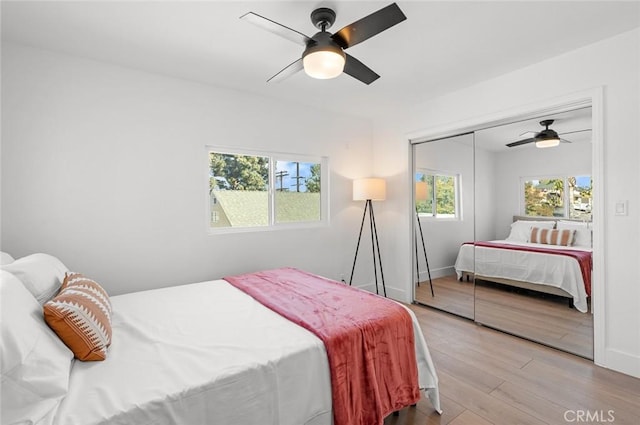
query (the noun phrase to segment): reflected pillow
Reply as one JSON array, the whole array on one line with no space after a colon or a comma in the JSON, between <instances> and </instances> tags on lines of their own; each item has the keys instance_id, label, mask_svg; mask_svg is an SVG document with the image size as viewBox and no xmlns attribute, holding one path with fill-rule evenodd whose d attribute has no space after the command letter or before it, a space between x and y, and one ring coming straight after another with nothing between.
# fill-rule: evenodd
<instances>
[{"instance_id":1,"label":"reflected pillow","mask_svg":"<svg viewBox=\"0 0 640 425\"><path fill-rule=\"evenodd\" d=\"M21 423L37 423L52 412L67 393L73 356L71 352L46 325L43 319L42 308L20 280L10 273L0 270L0 307L2 312L0 353L1 365L1 375L0 402L1 406L0 423L6 424Z\"/></svg>"},{"instance_id":2,"label":"reflected pillow","mask_svg":"<svg viewBox=\"0 0 640 425\"><path fill-rule=\"evenodd\" d=\"M555 225L555 221L537 221L517 220L511 224L511 230L509 235L505 240L516 242L529 242L531 234L531 229L534 227L550 229L553 229Z\"/></svg>"},{"instance_id":3,"label":"reflected pillow","mask_svg":"<svg viewBox=\"0 0 640 425\"><path fill-rule=\"evenodd\" d=\"M57 294L68 269L60 260L53 256L41 253L37 253L20 258L10 264L2 266L2 269L7 271L16 276L36 299L41 304L43 304Z\"/></svg>"},{"instance_id":4,"label":"reflected pillow","mask_svg":"<svg viewBox=\"0 0 640 425\"><path fill-rule=\"evenodd\" d=\"M534 226L531 230L530 242L534 243L565 246L571 246L573 243L575 235L575 230L563 229L565 230L539 228Z\"/></svg>"},{"instance_id":5,"label":"reflected pillow","mask_svg":"<svg viewBox=\"0 0 640 425\"><path fill-rule=\"evenodd\" d=\"M579 222L567 221L560 220L558 223L558 229L562 230L566 229L571 230L575 230L575 236L573 246L587 248L592 248L592 231L590 227L590 223L584 222Z\"/></svg>"}]
</instances>

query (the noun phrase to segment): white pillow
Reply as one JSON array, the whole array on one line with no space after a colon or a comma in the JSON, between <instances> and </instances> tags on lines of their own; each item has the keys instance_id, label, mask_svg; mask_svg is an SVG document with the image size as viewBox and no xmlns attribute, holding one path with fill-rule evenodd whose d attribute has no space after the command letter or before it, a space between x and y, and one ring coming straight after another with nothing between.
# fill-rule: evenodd
<instances>
[{"instance_id":1,"label":"white pillow","mask_svg":"<svg viewBox=\"0 0 640 425\"><path fill-rule=\"evenodd\" d=\"M2 409L0 415L0 423L12 424L17 423L37 423L52 412L67 393L73 354L46 325L43 318L42 308L21 282L13 275L0 269L0 304L2 315L1 323L0 366L1 375L0 402Z\"/></svg>"},{"instance_id":2,"label":"white pillow","mask_svg":"<svg viewBox=\"0 0 640 425\"><path fill-rule=\"evenodd\" d=\"M573 246L579 247L592 248L592 231L589 227L589 223L585 222L579 222L567 221L560 220L558 223L558 230L575 230L575 236Z\"/></svg>"},{"instance_id":3,"label":"white pillow","mask_svg":"<svg viewBox=\"0 0 640 425\"><path fill-rule=\"evenodd\" d=\"M0 252L0 265L4 265L12 263L14 261L15 261L13 257L9 254L5 252Z\"/></svg>"},{"instance_id":4,"label":"white pillow","mask_svg":"<svg viewBox=\"0 0 640 425\"><path fill-rule=\"evenodd\" d=\"M17 277L32 294L41 305L55 296L58 292L65 277L65 273L69 271L63 263L55 257L47 254L38 253L19 258L10 264L2 266L2 269L11 273Z\"/></svg>"},{"instance_id":5,"label":"white pillow","mask_svg":"<svg viewBox=\"0 0 640 425\"><path fill-rule=\"evenodd\" d=\"M550 229L553 229L555 225L555 221L535 221L517 220L511 224L511 230L509 235L505 240L516 242L528 242L530 238L531 234L531 229L534 227Z\"/></svg>"}]
</instances>

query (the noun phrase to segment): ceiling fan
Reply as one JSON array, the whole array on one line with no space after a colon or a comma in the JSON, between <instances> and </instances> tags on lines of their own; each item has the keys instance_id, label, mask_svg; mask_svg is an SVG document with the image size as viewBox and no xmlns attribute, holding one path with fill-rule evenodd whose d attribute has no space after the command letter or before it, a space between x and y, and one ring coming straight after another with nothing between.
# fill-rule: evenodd
<instances>
[{"instance_id":1,"label":"ceiling fan","mask_svg":"<svg viewBox=\"0 0 640 425\"><path fill-rule=\"evenodd\" d=\"M560 135L564 135L588 131L592 130L589 129L578 130L559 134L549 127L554 123L553 119L539 121L541 126L545 127L545 129L539 132L529 132L521 134L521 136L527 135L530 137L506 144L507 147L514 147L535 142L536 147L540 148L544 148L558 146L560 142L571 143L570 141L561 138Z\"/></svg>"},{"instance_id":2,"label":"ceiling fan","mask_svg":"<svg viewBox=\"0 0 640 425\"><path fill-rule=\"evenodd\" d=\"M264 17L252 12L247 13L239 18L303 46L304 50L301 57L284 68L267 81L280 81L303 69L309 76L320 79L335 78L343 72L369 85L380 76L354 57L344 52L344 50L364 41L393 26L405 20L405 16L395 2L363 18L348 25L332 34L326 30L334 24L337 14L330 8L319 8L314 10L310 16L312 22L320 31L311 37Z\"/></svg>"}]
</instances>

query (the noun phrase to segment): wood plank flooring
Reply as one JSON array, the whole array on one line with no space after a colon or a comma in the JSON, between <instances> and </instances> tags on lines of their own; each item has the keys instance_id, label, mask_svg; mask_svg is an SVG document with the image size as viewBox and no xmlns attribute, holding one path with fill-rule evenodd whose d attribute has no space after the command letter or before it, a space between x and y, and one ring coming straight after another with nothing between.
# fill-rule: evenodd
<instances>
[{"instance_id":1,"label":"wood plank flooring","mask_svg":"<svg viewBox=\"0 0 640 425\"><path fill-rule=\"evenodd\" d=\"M498 285L476 281L475 292L475 318L477 322L545 344L588 358L593 359L593 317L591 313L582 313L574 308L570 308L567 300L556 296L540 294L532 296L529 291L512 291L502 285Z\"/></svg>"},{"instance_id":2,"label":"wood plank flooring","mask_svg":"<svg viewBox=\"0 0 640 425\"><path fill-rule=\"evenodd\" d=\"M577 423L606 423L640 425L640 380L596 366L591 361L529 341L478 325L469 320L422 306L411 305L411 309L417 314L438 373L443 415L436 412L425 397L414 407L403 409L399 415L386 418L385 425L423 425L427 424L478 425L547 424L551 425ZM583 420L578 422L578 414Z\"/></svg>"},{"instance_id":3,"label":"wood plank flooring","mask_svg":"<svg viewBox=\"0 0 640 425\"><path fill-rule=\"evenodd\" d=\"M458 281L455 274L434 279L432 281L435 296L432 298L429 281L420 282L420 285L416 287L416 299L424 304L471 319L474 317L474 283L465 280Z\"/></svg>"},{"instance_id":4,"label":"wood plank flooring","mask_svg":"<svg viewBox=\"0 0 640 425\"><path fill-rule=\"evenodd\" d=\"M474 282L458 281L454 274L432 280L435 296L431 296L428 280L416 288L416 299L420 302L433 307L469 318L473 318L482 324L577 354L587 358L593 358L593 316L589 313L581 313L575 309L569 307L567 300L552 295L538 294L502 285L479 281L474 287Z\"/></svg>"}]
</instances>

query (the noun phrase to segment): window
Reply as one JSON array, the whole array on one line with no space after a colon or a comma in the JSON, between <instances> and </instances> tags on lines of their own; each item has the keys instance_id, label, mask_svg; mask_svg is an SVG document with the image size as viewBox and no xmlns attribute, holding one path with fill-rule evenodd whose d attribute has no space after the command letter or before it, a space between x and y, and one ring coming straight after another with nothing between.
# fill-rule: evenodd
<instances>
[{"instance_id":1,"label":"window","mask_svg":"<svg viewBox=\"0 0 640 425\"><path fill-rule=\"evenodd\" d=\"M438 171L423 170L416 173L415 179L416 183L421 182L426 183L426 194L416 194L416 207L419 214L425 216L430 216L436 218L459 218L459 208L460 178L459 174L451 174Z\"/></svg>"},{"instance_id":2,"label":"window","mask_svg":"<svg viewBox=\"0 0 640 425\"><path fill-rule=\"evenodd\" d=\"M590 220L592 205L592 181L590 175L523 179L523 195L524 215L531 216L558 217Z\"/></svg>"},{"instance_id":3,"label":"window","mask_svg":"<svg viewBox=\"0 0 640 425\"><path fill-rule=\"evenodd\" d=\"M292 155L281 155L260 153L226 152L216 149L208 149L209 185L208 201L209 209L209 226L210 230L271 228L277 226L325 223L327 215L327 196L325 188L328 172L325 158L315 158Z\"/></svg>"}]
</instances>

